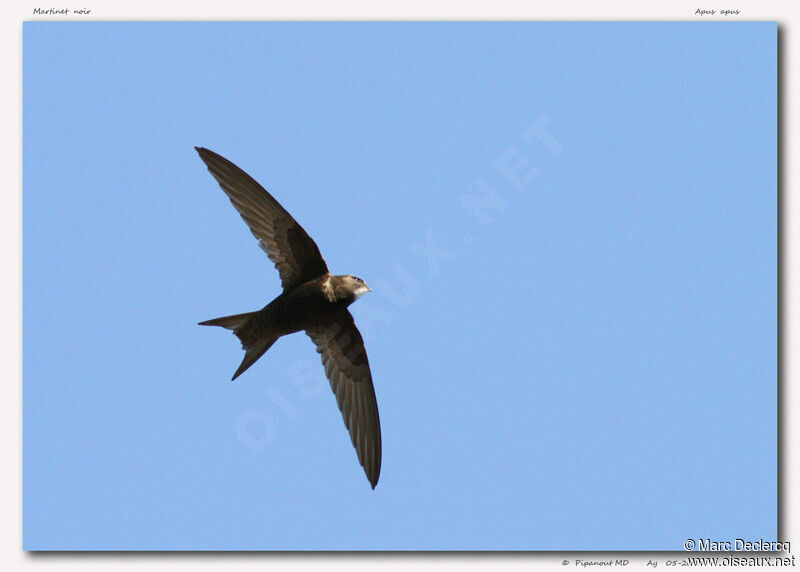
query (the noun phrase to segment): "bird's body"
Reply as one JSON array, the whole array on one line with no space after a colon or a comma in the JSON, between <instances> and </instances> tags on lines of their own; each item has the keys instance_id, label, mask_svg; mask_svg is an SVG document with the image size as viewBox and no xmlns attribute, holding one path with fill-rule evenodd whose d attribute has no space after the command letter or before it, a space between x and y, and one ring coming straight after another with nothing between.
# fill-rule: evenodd
<instances>
[{"instance_id":1,"label":"bird's body","mask_svg":"<svg viewBox=\"0 0 800 572\"><path fill-rule=\"evenodd\" d=\"M290 291L282 293L260 311L255 312L251 320L244 326L239 335L243 342L249 344L270 336L283 336L313 328L328 322L330 313L340 308L346 308L357 299L358 295L344 283L348 276L335 276L328 274L304 283Z\"/></svg>"},{"instance_id":2,"label":"bird's body","mask_svg":"<svg viewBox=\"0 0 800 572\"><path fill-rule=\"evenodd\" d=\"M284 290L261 310L218 318L199 323L203 325L219 326L233 330L246 352L243 361L233 376L234 380L260 358L280 337L304 330L316 345L342 414L361 463L373 488L377 483L380 471L381 453L380 423L370 370L362 339L347 307L370 289L362 279L349 275L331 275L314 242L291 216L263 187L228 160L206 149L196 148L200 156L280 272Z\"/></svg>"}]
</instances>

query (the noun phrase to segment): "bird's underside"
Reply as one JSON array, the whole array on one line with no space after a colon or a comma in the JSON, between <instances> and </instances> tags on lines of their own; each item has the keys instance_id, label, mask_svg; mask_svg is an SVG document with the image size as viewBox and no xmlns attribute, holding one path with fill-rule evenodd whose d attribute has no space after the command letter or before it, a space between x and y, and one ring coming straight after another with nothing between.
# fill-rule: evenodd
<instances>
[{"instance_id":1,"label":"bird's underside","mask_svg":"<svg viewBox=\"0 0 800 572\"><path fill-rule=\"evenodd\" d=\"M233 379L252 365L279 337L303 330L315 343L360 462L372 487L378 483L381 464L381 436L378 410L367 356L362 339L347 306L369 289L361 279L351 276L332 276L314 241L280 204L257 182L231 162L217 154L204 148L196 148L201 158L247 224L261 247L279 271L283 292L262 310L209 320L200 324L230 328L242 342L245 356Z\"/></svg>"}]
</instances>

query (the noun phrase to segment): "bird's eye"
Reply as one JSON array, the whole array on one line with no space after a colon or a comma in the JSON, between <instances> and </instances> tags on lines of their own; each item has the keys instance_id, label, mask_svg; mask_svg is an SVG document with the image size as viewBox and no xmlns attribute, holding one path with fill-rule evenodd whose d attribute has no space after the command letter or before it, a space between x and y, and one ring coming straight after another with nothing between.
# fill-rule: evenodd
<instances>
[{"instance_id":1,"label":"bird's eye","mask_svg":"<svg viewBox=\"0 0 800 572\"><path fill-rule=\"evenodd\" d=\"M359 282L363 283L363 280L357 277L354 277L355 280Z\"/></svg>"}]
</instances>

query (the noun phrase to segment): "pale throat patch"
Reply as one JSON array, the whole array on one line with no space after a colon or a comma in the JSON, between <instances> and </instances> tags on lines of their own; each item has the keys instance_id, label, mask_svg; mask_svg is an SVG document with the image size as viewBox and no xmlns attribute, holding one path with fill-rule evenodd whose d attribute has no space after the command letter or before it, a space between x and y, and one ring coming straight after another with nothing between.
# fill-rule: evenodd
<instances>
[{"instance_id":1,"label":"pale throat patch","mask_svg":"<svg viewBox=\"0 0 800 572\"><path fill-rule=\"evenodd\" d=\"M362 285L357 288L354 293L356 301L358 299L366 293L370 291L368 287L364 285Z\"/></svg>"}]
</instances>

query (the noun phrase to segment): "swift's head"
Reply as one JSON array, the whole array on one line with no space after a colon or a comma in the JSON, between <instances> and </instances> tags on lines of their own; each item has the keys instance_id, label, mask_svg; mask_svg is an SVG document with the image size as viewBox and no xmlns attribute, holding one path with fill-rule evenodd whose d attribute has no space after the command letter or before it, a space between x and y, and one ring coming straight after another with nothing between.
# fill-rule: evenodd
<instances>
[{"instance_id":1,"label":"swift's head","mask_svg":"<svg viewBox=\"0 0 800 572\"><path fill-rule=\"evenodd\" d=\"M335 277L337 283L335 288L337 298L345 300L350 304L371 290L362 279L351 275L341 275Z\"/></svg>"}]
</instances>

